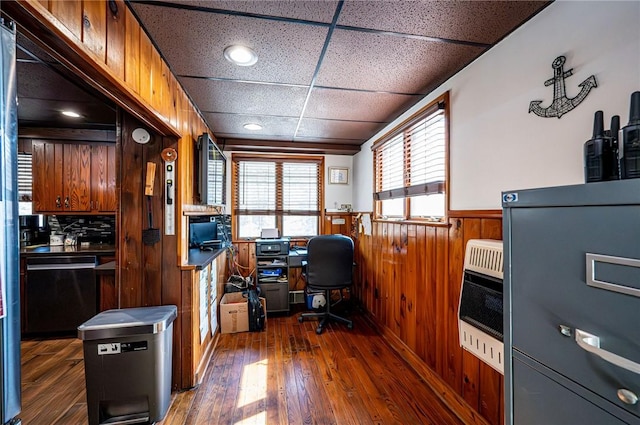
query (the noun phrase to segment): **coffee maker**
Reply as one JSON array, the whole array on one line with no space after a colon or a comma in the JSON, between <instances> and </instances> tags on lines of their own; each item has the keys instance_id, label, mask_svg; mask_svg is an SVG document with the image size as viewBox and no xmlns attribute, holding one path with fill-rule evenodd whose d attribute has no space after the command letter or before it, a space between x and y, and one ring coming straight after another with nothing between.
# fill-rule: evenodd
<instances>
[{"instance_id":1,"label":"coffee maker","mask_svg":"<svg viewBox=\"0 0 640 425\"><path fill-rule=\"evenodd\" d=\"M21 215L19 218L20 231L19 236L20 246L22 247L31 245L38 242L41 232L46 226L46 219L41 215Z\"/></svg>"}]
</instances>

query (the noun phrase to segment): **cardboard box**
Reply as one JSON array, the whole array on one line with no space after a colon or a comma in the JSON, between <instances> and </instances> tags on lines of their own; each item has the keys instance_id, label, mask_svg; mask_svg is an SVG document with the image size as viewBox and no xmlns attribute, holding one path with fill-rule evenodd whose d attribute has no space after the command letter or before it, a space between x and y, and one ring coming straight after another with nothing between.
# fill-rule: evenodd
<instances>
[{"instance_id":1,"label":"cardboard box","mask_svg":"<svg viewBox=\"0 0 640 425\"><path fill-rule=\"evenodd\" d=\"M248 315L248 307L247 300L241 292L236 292L232 293L225 293L220 302L220 317L221 333L228 333L245 332L249 330Z\"/></svg>"},{"instance_id":2,"label":"cardboard box","mask_svg":"<svg viewBox=\"0 0 640 425\"><path fill-rule=\"evenodd\" d=\"M236 292L232 293L225 293L220 302L220 319L221 333L230 333L245 332L249 330L248 302L241 292ZM265 328L266 326L266 298L260 297L261 304L264 312L265 312Z\"/></svg>"}]
</instances>

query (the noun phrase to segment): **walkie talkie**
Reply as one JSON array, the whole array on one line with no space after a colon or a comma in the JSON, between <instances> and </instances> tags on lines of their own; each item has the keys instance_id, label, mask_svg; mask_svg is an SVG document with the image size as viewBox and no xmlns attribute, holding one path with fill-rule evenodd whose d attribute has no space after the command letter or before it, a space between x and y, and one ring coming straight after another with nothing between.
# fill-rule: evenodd
<instances>
[{"instance_id":1,"label":"walkie talkie","mask_svg":"<svg viewBox=\"0 0 640 425\"><path fill-rule=\"evenodd\" d=\"M603 111L595 111L594 122L592 139L588 140L584 145L584 165L585 181L586 183L602 181L605 179L605 164L607 155L603 153L605 146L605 142L603 118Z\"/></svg>"},{"instance_id":2,"label":"walkie talkie","mask_svg":"<svg viewBox=\"0 0 640 425\"><path fill-rule=\"evenodd\" d=\"M621 161L622 167L621 173L623 179L640 178L640 91L636 91L631 95L629 124L622 129L623 157Z\"/></svg>"}]
</instances>

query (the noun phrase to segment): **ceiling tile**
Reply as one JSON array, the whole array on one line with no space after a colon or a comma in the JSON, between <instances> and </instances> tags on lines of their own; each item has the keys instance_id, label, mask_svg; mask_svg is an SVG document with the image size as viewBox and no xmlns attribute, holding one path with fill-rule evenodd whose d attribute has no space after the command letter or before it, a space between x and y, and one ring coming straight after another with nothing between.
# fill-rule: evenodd
<instances>
[{"instance_id":1,"label":"ceiling tile","mask_svg":"<svg viewBox=\"0 0 640 425\"><path fill-rule=\"evenodd\" d=\"M202 113L215 134L219 137L219 133L223 133L230 137L242 138L246 137L257 138L271 137L278 136L278 140L293 140L293 136L298 122L298 118L294 118L267 116L262 116L247 114L228 114ZM244 130L243 125L250 122L262 125L264 129L257 131Z\"/></svg>"},{"instance_id":2,"label":"ceiling tile","mask_svg":"<svg viewBox=\"0 0 640 425\"><path fill-rule=\"evenodd\" d=\"M362 1L346 0L338 21L338 25L352 26L418 35L493 44L524 21L533 13L546 5L548 1L436 1L432 0L412 1Z\"/></svg>"},{"instance_id":3,"label":"ceiling tile","mask_svg":"<svg viewBox=\"0 0 640 425\"><path fill-rule=\"evenodd\" d=\"M300 117L308 89L307 87L298 87L245 83L188 78L180 78L179 80L189 94L203 112L247 113L252 114L263 114L277 116Z\"/></svg>"},{"instance_id":4,"label":"ceiling tile","mask_svg":"<svg viewBox=\"0 0 640 425\"><path fill-rule=\"evenodd\" d=\"M194 6L205 8L213 8L255 14L318 22L331 23L338 3L338 0L310 0L300 1L296 0L260 1L241 1L233 0L229 1L213 0L202 0L198 1L188 0L163 0L162 2Z\"/></svg>"},{"instance_id":5,"label":"ceiling tile","mask_svg":"<svg viewBox=\"0 0 640 425\"><path fill-rule=\"evenodd\" d=\"M323 86L352 88L410 94L425 93L426 89L440 83L442 78L453 73L478 56L483 50L482 48L448 43L426 41L389 35L364 33L344 30L336 30L333 35L317 79L317 84Z\"/></svg>"},{"instance_id":6,"label":"ceiling tile","mask_svg":"<svg viewBox=\"0 0 640 425\"><path fill-rule=\"evenodd\" d=\"M366 140L378 130L382 125L377 123L348 121L323 120L307 118L302 120L297 136L306 139L324 139L328 141L331 139L357 139Z\"/></svg>"},{"instance_id":7,"label":"ceiling tile","mask_svg":"<svg viewBox=\"0 0 640 425\"><path fill-rule=\"evenodd\" d=\"M328 31L327 26L320 26L291 23L195 11L172 9L155 5L135 4L134 8L140 16L152 38L156 42L173 71L178 75L195 76L203 76L254 81L301 84L310 84ZM248 67L236 66L227 61L223 55L224 47L239 44L252 48L259 57L257 64ZM171 15L170 26L167 18L167 14Z\"/></svg>"},{"instance_id":8,"label":"ceiling tile","mask_svg":"<svg viewBox=\"0 0 640 425\"><path fill-rule=\"evenodd\" d=\"M317 118L376 122L380 123L387 122L391 116L398 115L420 99L423 95L405 95L386 93L343 90L323 88L313 88L305 113L305 118Z\"/></svg>"}]
</instances>

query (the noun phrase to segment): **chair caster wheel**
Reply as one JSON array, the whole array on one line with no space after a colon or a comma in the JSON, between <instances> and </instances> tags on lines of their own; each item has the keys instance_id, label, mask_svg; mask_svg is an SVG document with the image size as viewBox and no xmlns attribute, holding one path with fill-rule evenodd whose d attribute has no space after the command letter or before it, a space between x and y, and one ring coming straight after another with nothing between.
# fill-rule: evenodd
<instances>
[{"instance_id":1,"label":"chair caster wheel","mask_svg":"<svg viewBox=\"0 0 640 425\"><path fill-rule=\"evenodd\" d=\"M301 323L302 323L304 319L303 318L301 315L299 318L298 316L298 322Z\"/></svg>"},{"instance_id":2,"label":"chair caster wheel","mask_svg":"<svg viewBox=\"0 0 640 425\"><path fill-rule=\"evenodd\" d=\"M353 324L352 323L348 323L350 324L347 324L347 328L350 330L354 329L353 328Z\"/></svg>"},{"instance_id":3,"label":"chair caster wheel","mask_svg":"<svg viewBox=\"0 0 640 425\"><path fill-rule=\"evenodd\" d=\"M316 332L316 334L320 335L322 333L323 329L324 328L318 327L315 332Z\"/></svg>"}]
</instances>

